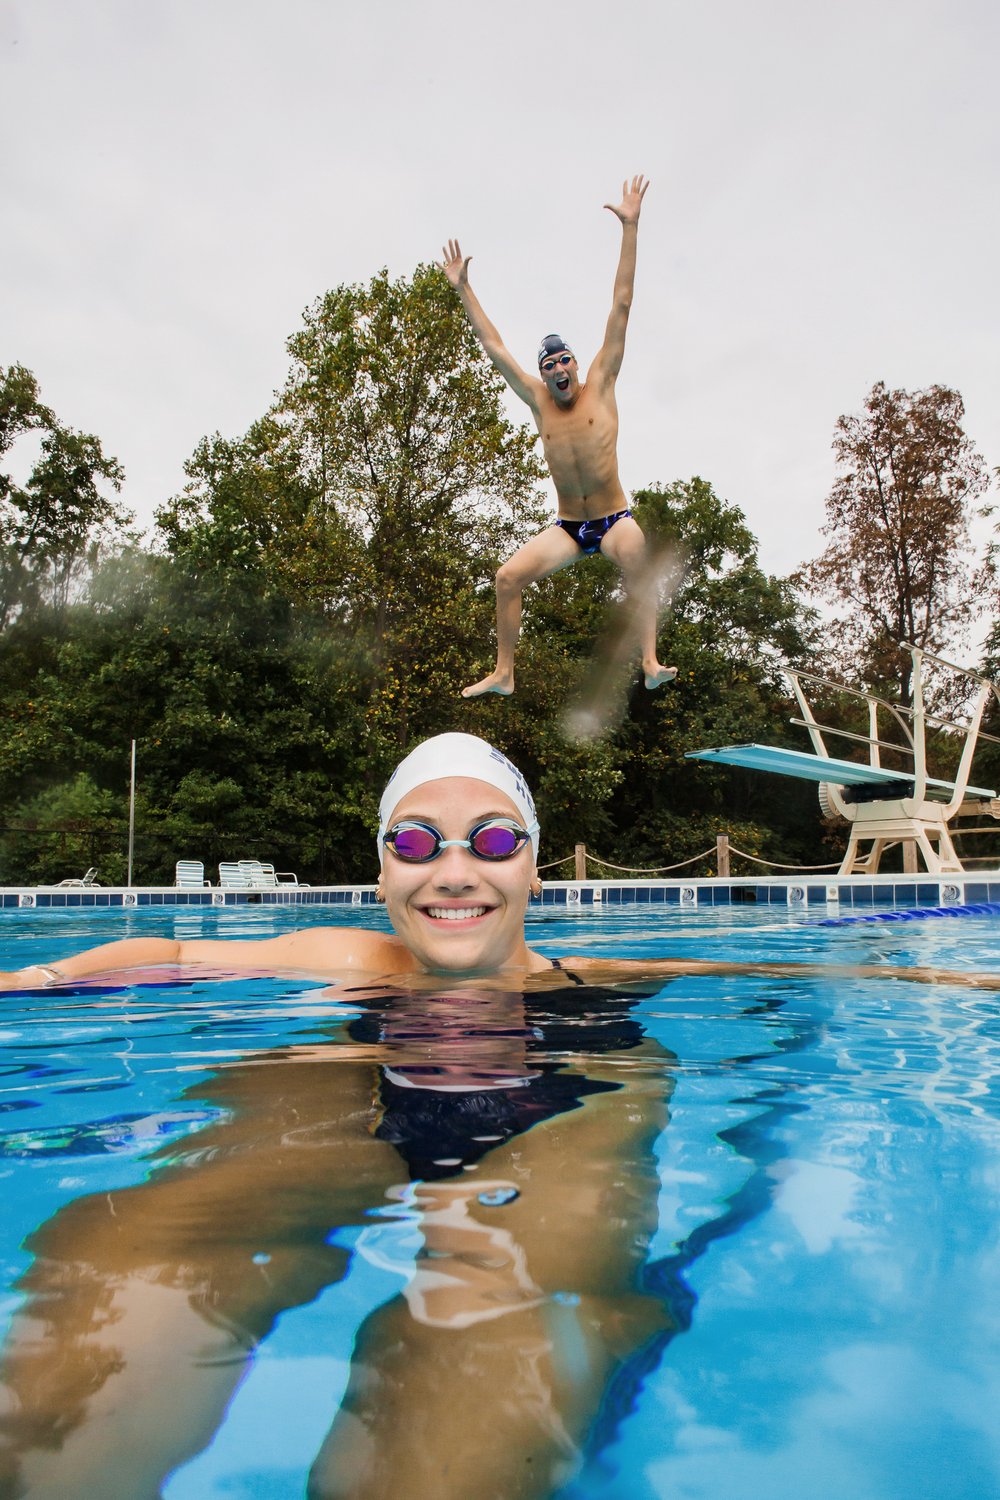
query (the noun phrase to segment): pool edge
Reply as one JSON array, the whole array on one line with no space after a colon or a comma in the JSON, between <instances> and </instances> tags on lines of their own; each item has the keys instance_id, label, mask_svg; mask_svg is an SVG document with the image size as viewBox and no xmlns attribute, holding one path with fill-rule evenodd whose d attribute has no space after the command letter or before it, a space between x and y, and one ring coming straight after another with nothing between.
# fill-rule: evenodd
<instances>
[{"instance_id":1,"label":"pool edge","mask_svg":"<svg viewBox=\"0 0 1000 1500\"><path fill-rule=\"evenodd\" d=\"M545 881L538 905L585 906L589 908L627 904L675 905L684 908L745 904L855 909L876 906L940 907L1000 901L1000 870L942 876L843 876L819 878L753 877L719 879ZM239 907L250 906L372 905L375 900L375 884L353 884L254 890L204 889L194 890L149 886L72 888L53 886L11 886L0 888L0 910L170 907L183 906Z\"/></svg>"}]
</instances>

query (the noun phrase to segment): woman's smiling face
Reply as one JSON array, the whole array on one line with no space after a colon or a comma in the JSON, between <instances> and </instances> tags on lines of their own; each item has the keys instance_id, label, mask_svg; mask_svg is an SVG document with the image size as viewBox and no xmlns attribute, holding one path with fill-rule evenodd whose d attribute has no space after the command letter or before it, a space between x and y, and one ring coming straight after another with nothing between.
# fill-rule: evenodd
<instances>
[{"instance_id":1,"label":"woman's smiling face","mask_svg":"<svg viewBox=\"0 0 1000 1500\"><path fill-rule=\"evenodd\" d=\"M536 869L531 845L527 842L511 859L491 861L476 857L467 848L447 847L427 863L404 862L388 848L383 851L382 882L388 916L395 932L423 970L454 974L493 973L505 967L526 967L530 960L524 937L524 918ZM490 817L511 818L523 825L523 816L511 801L488 783L463 776L422 783L404 796L389 815L388 826L410 819L430 824L446 839L466 839L471 829Z\"/></svg>"}]
</instances>

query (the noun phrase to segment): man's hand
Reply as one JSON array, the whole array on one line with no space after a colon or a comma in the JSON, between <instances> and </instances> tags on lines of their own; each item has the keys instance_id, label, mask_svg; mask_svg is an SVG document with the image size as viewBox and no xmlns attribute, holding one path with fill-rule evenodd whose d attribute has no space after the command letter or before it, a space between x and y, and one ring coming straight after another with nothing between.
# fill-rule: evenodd
<instances>
[{"instance_id":1,"label":"man's hand","mask_svg":"<svg viewBox=\"0 0 1000 1500\"><path fill-rule=\"evenodd\" d=\"M444 272L452 286L457 289L468 284L468 266L472 256L467 256L463 258L459 243L455 240L449 240L446 246L442 248L442 261L437 263Z\"/></svg>"},{"instance_id":2,"label":"man's hand","mask_svg":"<svg viewBox=\"0 0 1000 1500\"><path fill-rule=\"evenodd\" d=\"M631 189L627 179L623 184L623 193L622 202L617 206L610 203L603 205L617 216L623 225L638 223L642 200L649 185L648 181L644 181L643 177L640 173L632 178Z\"/></svg>"}]
</instances>

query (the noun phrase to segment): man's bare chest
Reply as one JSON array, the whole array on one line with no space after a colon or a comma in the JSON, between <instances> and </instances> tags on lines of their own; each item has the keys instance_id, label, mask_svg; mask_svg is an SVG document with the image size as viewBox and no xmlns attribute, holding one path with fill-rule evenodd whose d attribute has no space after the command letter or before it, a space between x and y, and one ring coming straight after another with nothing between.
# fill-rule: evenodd
<instances>
[{"instance_id":1,"label":"man's bare chest","mask_svg":"<svg viewBox=\"0 0 1000 1500\"><path fill-rule=\"evenodd\" d=\"M561 409L553 402L542 408L538 415L537 423L546 453L572 453L598 452L615 443L618 430L617 413L613 405L592 397L585 390L570 409Z\"/></svg>"}]
</instances>

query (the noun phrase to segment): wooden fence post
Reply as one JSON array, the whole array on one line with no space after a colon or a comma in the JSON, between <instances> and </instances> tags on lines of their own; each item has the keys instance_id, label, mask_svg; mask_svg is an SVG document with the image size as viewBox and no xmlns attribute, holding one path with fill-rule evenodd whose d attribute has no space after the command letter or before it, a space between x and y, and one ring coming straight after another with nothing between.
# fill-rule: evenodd
<instances>
[{"instance_id":1,"label":"wooden fence post","mask_svg":"<svg viewBox=\"0 0 1000 1500\"><path fill-rule=\"evenodd\" d=\"M716 844L717 874L718 878L729 878L731 873L730 864L730 849L728 835L717 835Z\"/></svg>"},{"instance_id":2,"label":"wooden fence post","mask_svg":"<svg viewBox=\"0 0 1000 1500\"><path fill-rule=\"evenodd\" d=\"M574 850L575 864L575 880L586 880L587 876L586 853L586 845L583 843L577 843Z\"/></svg>"}]
</instances>

